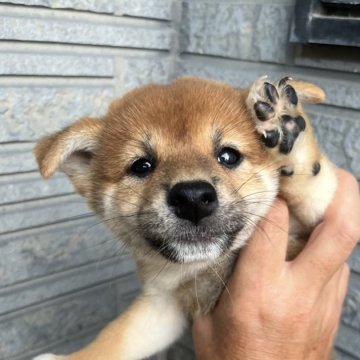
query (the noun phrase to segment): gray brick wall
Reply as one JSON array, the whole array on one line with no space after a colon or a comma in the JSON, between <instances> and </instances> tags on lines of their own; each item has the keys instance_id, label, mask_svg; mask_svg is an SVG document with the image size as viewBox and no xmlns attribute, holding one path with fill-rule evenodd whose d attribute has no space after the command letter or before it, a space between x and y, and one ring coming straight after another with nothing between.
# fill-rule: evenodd
<instances>
[{"instance_id":1,"label":"gray brick wall","mask_svg":"<svg viewBox=\"0 0 360 360\"><path fill-rule=\"evenodd\" d=\"M138 287L133 271L133 263L98 222L61 174L46 182L39 178L31 151L35 140L68 124L82 115L97 115L104 112L110 100L136 86L153 81L166 82L178 76L189 74L226 81L237 86L246 86L263 73L275 78L287 74L315 82L324 87L328 96L325 104L308 108L323 148L338 165L350 170L360 179L360 74L360 55L355 49L312 48L295 46L288 42L294 0L273 0L271 4L262 0L95 0L0 0L0 360L25 360L39 353L49 351L60 352L73 351L90 341L103 325L122 311L135 295ZM352 277L337 343L340 359L360 359L359 337L360 333L360 245L351 257ZM169 359L193 359L191 339L188 334L164 356Z\"/></svg>"},{"instance_id":2,"label":"gray brick wall","mask_svg":"<svg viewBox=\"0 0 360 360\"><path fill-rule=\"evenodd\" d=\"M107 323L126 307L136 294L138 287L133 264L123 250L87 208L83 200L77 196L68 180L60 174L45 182L40 178L32 153L33 144L39 137L60 129L83 115L99 115L105 111L111 99L141 84L154 81L168 82L174 55L170 52L174 37L171 1L137 1L93 0L69 1L28 0L20 1L0 1L0 318L0 360L27 360L36 354L50 351L62 353L74 351L88 342Z\"/></svg>"}]
</instances>

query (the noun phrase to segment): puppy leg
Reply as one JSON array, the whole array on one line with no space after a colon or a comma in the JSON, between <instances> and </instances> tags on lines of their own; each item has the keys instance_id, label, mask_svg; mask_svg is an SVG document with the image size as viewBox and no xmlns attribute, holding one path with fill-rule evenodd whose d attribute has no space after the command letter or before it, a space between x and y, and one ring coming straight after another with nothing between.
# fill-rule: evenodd
<instances>
[{"instance_id":1,"label":"puppy leg","mask_svg":"<svg viewBox=\"0 0 360 360\"><path fill-rule=\"evenodd\" d=\"M58 356L47 354L37 357L33 360L131 360L142 359L152 355L164 349L176 340L181 334L186 325L186 320L183 311L175 301L173 297L164 295L140 295L124 314L109 324L98 336L95 340L82 350L68 356Z\"/></svg>"},{"instance_id":2,"label":"puppy leg","mask_svg":"<svg viewBox=\"0 0 360 360\"><path fill-rule=\"evenodd\" d=\"M336 187L336 178L333 166L330 162L321 152L315 139L311 124L303 109L301 102L321 102L324 98L323 90L312 84L298 81L294 81L289 78L284 78L275 83L266 82L266 77L262 77L251 86L246 102L249 110L252 114L256 130L263 143L269 150L272 160L278 164L280 175L280 195L287 201L291 212L293 225L291 230L299 235L306 235L321 219L334 194Z\"/></svg>"},{"instance_id":3,"label":"puppy leg","mask_svg":"<svg viewBox=\"0 0 360 360\"><path fill-rule=\"evenodd\" d=\"M257 80L250 89L247 100L248 109L253 115L254 123L263 143L269 150L272 160L278 163L280 175L280 195L287 201L290 211L290 231L287 258L292 259L300 252L304 245L309 233L322 218L335 193L337 182L333 164L322 154L316 140L309 120L302 107L301 100L305 103L315 103L323 101L325 96L322 90L313 84L302 82L293 81L289 78L284 78L274 84L267 82L265 77ZM335 360L335 352L333 351L329 359Z\"/></svg>"}]
</instances>

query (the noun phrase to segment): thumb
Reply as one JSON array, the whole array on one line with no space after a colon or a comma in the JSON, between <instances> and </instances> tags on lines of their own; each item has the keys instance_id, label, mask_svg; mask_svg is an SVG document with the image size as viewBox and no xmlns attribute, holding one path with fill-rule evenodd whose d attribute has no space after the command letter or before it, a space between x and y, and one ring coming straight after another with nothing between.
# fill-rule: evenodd
<instances>
[{"instance_id":1,"label":"thumb","mask_svg":"<svg viewBox=\"0 0 360 360\"><path fill-rule=\"evenodd\" d=\"M272 273L283 267L286 256L288 241L289 215L288 208L284 200L276 199L266 216L260 222L256 227L254 233L240 253L235 269L234 273L251 273L255 274L260 270Z\"/></svg>"}]
</instances>

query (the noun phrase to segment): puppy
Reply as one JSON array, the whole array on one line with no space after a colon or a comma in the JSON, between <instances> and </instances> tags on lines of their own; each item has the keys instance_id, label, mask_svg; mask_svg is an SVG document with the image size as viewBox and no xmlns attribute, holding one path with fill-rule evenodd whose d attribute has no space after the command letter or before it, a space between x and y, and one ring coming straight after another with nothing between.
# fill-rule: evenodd
<instances>
[{"instance_id":1,"label":"puppy","mask_svg":"<svg viewBox=\"0 0 360 360\"><path fill-rule=\"evenodd\" d=\"M188 77L179 79L167 85L148 85L134 90L111 104L107 114L101 118L83 118L62 131L44 138L36 144L35 153L42 176L47 179L57 170L63 171L92 208L111 229L115 237L125 244L135 260L143 291L125 313L108 325L90 345L71 355L63 357L49 354L39 356L35 360L99 360L142 359L162 350L179 338L187 324L195 316L209 312L214 306L231 271L238 252L246 243L261 218L265 215L277 195L283 197L289 205L291 220L288 257L294 257L299 252L312 228L319 222L335 191L336 181L332 164L322 155L314 138L311 125L302 107L302 103L318 103L324 99L324 92L315 85L285 78L275 83L267 82L263 76L247 89L236 89L223 83Z\"/></svg>"}]
</instances>

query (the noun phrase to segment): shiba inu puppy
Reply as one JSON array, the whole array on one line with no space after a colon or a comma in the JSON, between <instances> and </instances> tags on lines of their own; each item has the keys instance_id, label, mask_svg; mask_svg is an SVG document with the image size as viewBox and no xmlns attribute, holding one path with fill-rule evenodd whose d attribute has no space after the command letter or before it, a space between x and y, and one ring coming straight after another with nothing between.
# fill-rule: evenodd
<instances>
[{"instance_id":1,"label":"shiba inu puppy","mask_svg":"<svg viewBox=\"0 0 360 360\"><path fill-rule=\"evenodd\" d=\"M140 359L151 355L167 347L179 337L190 320L198 314L209 312L214 306L223 289L239 250L244 246L261 218L265 216L275 197L280 194L288 203L291 217L288 257L293 257L298 253L311 230L320 220L332 197L336 187L336 180L331 163L321 153L314 138L311 125L302 107L302 103L317 103L324 99L324 92L315 85L286 78L272 83L261 77L248 89L236 89L223 83L188 77L179 79L167 85L148 85L132 91L111 104L107 114L101 118L84 118L60 132L40 140L35 149L36 156L42 176L48 179L57 169L66 173L79 193L87 200L89 205L108 225L116 237L125 244L135 259L143 291L125 313L108 325L90 345L74 354L63 357L47 354L39 356L36 360L100 360Z\"/></svg>"}]
</instances>

